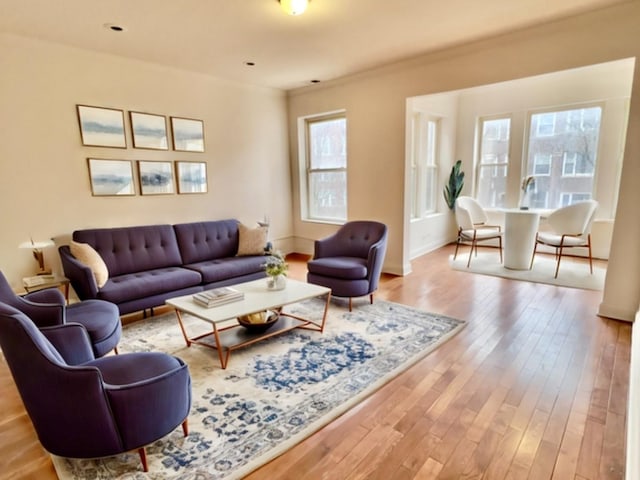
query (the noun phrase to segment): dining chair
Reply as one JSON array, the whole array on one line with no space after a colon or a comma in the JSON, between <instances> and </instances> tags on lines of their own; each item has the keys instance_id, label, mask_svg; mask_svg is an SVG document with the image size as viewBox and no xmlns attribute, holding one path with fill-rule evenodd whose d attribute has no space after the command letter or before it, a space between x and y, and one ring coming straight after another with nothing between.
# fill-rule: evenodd
<instances>
[{"instance_id":1,"label":"dining chair","mask_svg":"<svg viewBox=\"0 0 640 480\"><path fill-rule=\"evenodd\" d=\"M591 275L593 273L591 238L591 226L599 203L594 200L587 200L560 208L551 213L547 219L547 223L552 231L537 231L536 240L530 266L532 268L538 245L545 245L555 248L556 266L554 278L558 276L561 258L566 248L587 248Z\"/></svg>"},{"instance_id":2,"label":"dining chair","mask_svg":"<svg viewBox=\"0 0 640 480\"><path fill-rule=\"evenodd\" d=\"M503 260L502 251L502 240L503 234L501 226L488 224L488 217L482 206L473 197L461 196L456 199L455 208L455 215L458 226L458 234L454 256L454 260L456 259L459 247L462 242L471 242L471 247L467 264L467 269L470 265L471 259L474 249L477 257L478 242L497 239L499 244L500 264Z\"/></svg>"}]
</instances>

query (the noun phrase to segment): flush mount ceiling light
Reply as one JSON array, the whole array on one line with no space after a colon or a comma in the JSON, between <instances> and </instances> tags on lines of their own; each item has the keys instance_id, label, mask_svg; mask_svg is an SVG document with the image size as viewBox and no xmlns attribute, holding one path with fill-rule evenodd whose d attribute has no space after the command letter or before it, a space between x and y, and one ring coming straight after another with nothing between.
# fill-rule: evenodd
<instances>
[{"instance_id":1,"label":"flush mount ceiling light","mask_svg":"<svg viewBox=\"0 0 640 480\"><path fill-rule=\"evenodd\" d=\"M278 0L281 5L282 9L288 14L293 16L300 15L307 9L308 4L310 0Z\"/></svg>"}]
</instances>

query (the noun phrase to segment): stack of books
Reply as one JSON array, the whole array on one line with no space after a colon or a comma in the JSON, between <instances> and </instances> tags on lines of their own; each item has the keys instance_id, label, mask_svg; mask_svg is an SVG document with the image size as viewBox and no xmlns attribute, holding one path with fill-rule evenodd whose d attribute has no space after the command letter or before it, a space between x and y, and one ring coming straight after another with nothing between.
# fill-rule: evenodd
<instances>
[{"instance_id":1,"label":"stack of books","mask_svg":"<svg viewBox=\"0 0 640 480\"><path fill-rule=\"evenodd\" d=\"M236 301L242 300L244 297L244 293L229 287L222 287L211 290L209 290L193 294L194 301L200 305L208 308L217 306Z\"/></svg>"}]
</instances>

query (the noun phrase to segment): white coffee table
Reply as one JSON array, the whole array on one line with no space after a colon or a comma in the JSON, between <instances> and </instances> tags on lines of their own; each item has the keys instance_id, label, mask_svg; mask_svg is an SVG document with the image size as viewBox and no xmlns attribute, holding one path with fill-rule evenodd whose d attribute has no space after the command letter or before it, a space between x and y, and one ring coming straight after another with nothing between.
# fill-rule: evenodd
<instances>
[{"instance_id":1,"label":"white coffee table","mask_svg":"<svg viewBox=\"0 0 640 480\"><path fill-rule=\"evenodd\" d=\"M193 296L189 295L168 299L165 303L175 308L177 316L187 347L194 343L216 349L223 369L227 366L231 352L237 349L297 328L308 329L323 332L332 291L325 287L289 279L285 289L276 291L267 289L266 278L234 285L234 289L245 292L242 300L210 308L202 307L193 300ZM229 322L237 317L265 310L273 310L278 312L280 316L278 322L265 332L254 333L247 330L236 322ZM283 307L303 300L323 296L327 296L321 321L315 321L288 314L283 311ZM190 338L186 331L181 313L187 313L212 325L214 331ZM203 340L213 335L215 343L209 343Z\"/></svg>"}]
</instances>

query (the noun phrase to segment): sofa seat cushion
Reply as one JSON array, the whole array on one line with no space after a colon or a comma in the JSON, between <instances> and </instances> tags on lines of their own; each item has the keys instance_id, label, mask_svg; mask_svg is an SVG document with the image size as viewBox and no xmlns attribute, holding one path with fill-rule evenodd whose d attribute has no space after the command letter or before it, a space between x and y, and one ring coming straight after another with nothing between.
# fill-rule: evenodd
<instances>
[{"instance_id":1,"label":"sofa seat cushion","mask_svg":"<svg viewBox=\"0 0 640 480\"><path fill-rule=\"evenodd\" d=\"M310 273L323 276L334 277L345 279L350 279L354 280L366 278L368 273L367 270L367 259L356 257L327 257L310 260L307 266Z\"/></svg>"},{"instance_id":2,"label":"sofa seat cushion","mask_svg":"<svg viewBox=\"0 0 640 480\"><path fill-rule=\"evenodd\" d=\"M185 265L185 268L193 269L201 275L204 283L211 283L260 272L264 270L264 265L266 260L264 255L248 256L224 258L208 261Z\"/></svg>"},{"instance_id":3,"label":"sofa seat cushion","mask_svg":"<svg viewBox=\"0 0 640 480\"><path fill-rule=\"evenodd\" d=\"M164 268L117 276L111 278L100 291L98 295L100 299L110 301L117 304L132 300L169 292L199 285L202 281L201 275L197 271L180 267L169 267Z\"/></svg>"}]
</instances>

